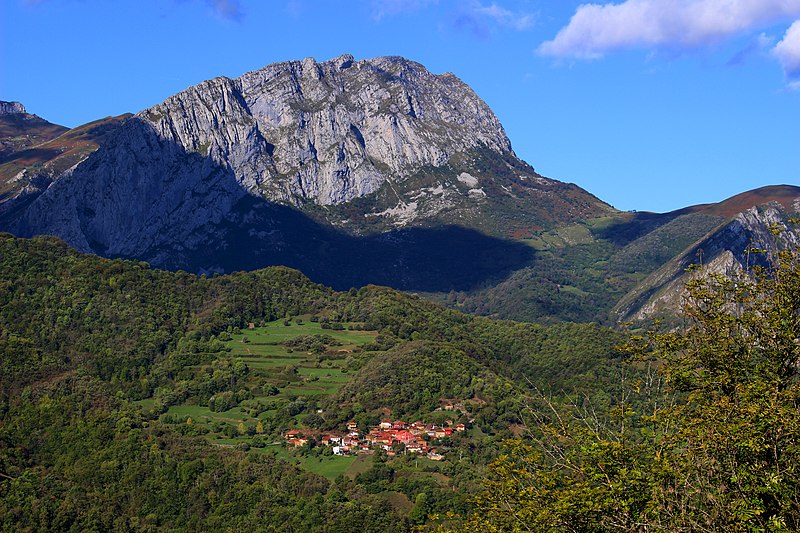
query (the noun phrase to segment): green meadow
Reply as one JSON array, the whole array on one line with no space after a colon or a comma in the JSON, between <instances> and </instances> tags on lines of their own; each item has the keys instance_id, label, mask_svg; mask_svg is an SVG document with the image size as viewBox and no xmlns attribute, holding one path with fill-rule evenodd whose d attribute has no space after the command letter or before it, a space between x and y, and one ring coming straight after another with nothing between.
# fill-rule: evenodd
<instances>
[{"instance_id":1,"label":"green meadow","mask_svg":"<svg viewBox=\"0 0 800 533\"><path fill-rule=\"evenodd\" d=\"M378 334L373 331L364 331L323 329L321 324L301 319L300 322L279 320L263 324L253 329L244 329L234 332L225 344L229 351L216 355L218 359L244 363L248 368L246 388L252 392L252 397L227 410L214 412L209 406L185 404L171 406L162 419L177 424L196 426L185 430L198 432L215 445L234 446L253 443L254 430L260 422L266 434L258 435L268 446L252 449L277 455L297 463L303 468L331 479L345 473L356 459L352 457L293 457L284 447L271 444L281 441L280 430L290 426L300 426L320 400L335 393L351 379L345 368L348 358ZM289 404L300 401L309 407L298 413L285 414ZM211 365L199 365L193 369L198 374L211 371Z\"/></svg>"}]
</instances>

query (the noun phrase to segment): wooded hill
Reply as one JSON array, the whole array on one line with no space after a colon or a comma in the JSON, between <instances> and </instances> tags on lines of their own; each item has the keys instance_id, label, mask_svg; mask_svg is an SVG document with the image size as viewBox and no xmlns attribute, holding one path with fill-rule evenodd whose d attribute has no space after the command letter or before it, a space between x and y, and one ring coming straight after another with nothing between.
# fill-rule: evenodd
<instances>
[{"instance_id":1,"label":"wooded hill","mask_svg":"<svg viewBox=\"0 0 800 533\"><path fill-rule=\"evenodd\" d=\"M530 384L552 388L555 394L600 394L615 387L619 357L612 348L621 339L615 332L592 325L561 325L550 327L477 318L442 308L420 298L375 286L340 293L311 282L297 271L281 267L209 278L150 269L147 264L79 254L54 238L18 239L4 233L0 239L0 465L0 509L4 528L18 530L260 529L264 530L397 531L425 521L428 514L469 509L470 495L479 490L480 471L520 419L523 396ZM375 341L345 361L352 371L336 394L314 399L323 407L321 426L330 427L359 412L422 416L447 397L480 398L476 436L461 443L460 458L432 468L444 478L419 478L410 470L402 475L403 461L376 457L364 476L329 481L265 453L210 446L199 426L174 425L158 416L174 404L203 405L212 393L258 393L258 383L232 377L213 382L216 389L193 388L205 372L225 371L231 331L264 321L301 316L376 332ZM420 493L426 493L415 513L391 501L417 502ZM303 422L300 415L286 418L283 429Z\"/></svg>"}]
</instances>

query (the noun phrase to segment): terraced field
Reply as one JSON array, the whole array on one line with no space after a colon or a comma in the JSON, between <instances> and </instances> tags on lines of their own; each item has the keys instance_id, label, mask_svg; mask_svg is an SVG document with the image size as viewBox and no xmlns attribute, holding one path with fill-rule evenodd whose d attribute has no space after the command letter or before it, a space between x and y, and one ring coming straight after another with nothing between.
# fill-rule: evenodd
<instances>
[{"instance_id":1,"label":"terraced field","mask_svg":"<svg viewBox=\"0 0 800 533\"><path fill-rule=\"evenodd\" d=\"M229 343L232 349L230 353L231 357L244 363L254 370L254 374L264 378L270 385L278 385L280 381L269 378L288 368L295 369L300 379L283 387L276 398L307 397L323 397L334 393L350 378L342 372L341 363L349 354L360 349L362 345L374 339L376 332L322 329L319 323L309 322L284 324L284 320L278 320L252 330L246 330ZM315 336L333 338L337 344L326 344L324 352L289 346L284 343Z\"/></svg>"},{"instance_id":2,"label":"terraced field","mask_svg":"<svg viewBox=\"0 0 800 533\"><path fill-rule=\"evenodd\" d=\"M377 333L373 331L364 331L323 329L321 324L302 318L291 322L280 320L264 324L259 327L235 332L225 343L230 351L217 356L217 360L245 364L248 370L245 385L251 396L232 408L222 411L195 402L171 406L162 418L165 422L195 426L190 431L200 434L216 445L233 446L245 443L252 444L255 436L259 436L266 446L263 450L276 453L278 447L270 445L286 427L301 424L306 417L315 413L319 401L335 392L350 379L346 367L348 358L361 351L361 347L375 338ZM349 465L349 461L332 461L339 465L328 470L329 464L312 465L324 475L339 475ZM212 365L198 365L194 370L196 374L213 373Z\"/></svg>"}]
</instances>

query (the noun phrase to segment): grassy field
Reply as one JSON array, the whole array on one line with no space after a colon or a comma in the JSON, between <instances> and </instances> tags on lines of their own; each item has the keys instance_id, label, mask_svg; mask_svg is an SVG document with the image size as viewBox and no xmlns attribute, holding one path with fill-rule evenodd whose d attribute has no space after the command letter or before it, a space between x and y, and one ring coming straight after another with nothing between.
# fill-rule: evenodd
<instances>
[{"instance_id":1,"label":"grassy field","mask_svg":"<svg viewBox=\"0 0 800 533\"><path fill-rule=\"evenodd\" d=\"M346 474L350 479L354 479L358 474L366 472L372 465L372 457L368 455L359 455L351 464L349 468L347 469Z\"/></svg>"},{"instance_id":2,"label":"grassy field","mask_svg":"<svg viewBox=\"0 0 800 533\"><path fill-rule=\"evenodd\" d=\"M301 323L291 322L286 326L283 320L277 320L251 330L243 330L240 335L236 334L228 344L231 349L229 356L245 363L252 369L259 370L260 385L268 384L277 385L280 380L277 374L292 367L300 379L283 386L276 398L295 397L319 398L333 394L350 379L341 369L342 363L347 356L375 338L377 332L323 329L319 323L305 321ZM294 339L318 335L325 335L333 338L338 345L328 345L324 354L305 351L283 344Z\"/></svg>"},{"instance_id":3,"label":"grassy field","mask_svg":"<svg viewBox=\"0 0 800 533\"><path fill-rule=\"evenodd\" d=\"M239 432L242 424L251 431L261 421L266 422L290 402L300 399L310 402L318 401L337 392L339 388L351 379L344 369L348 356L375 338L377 332L323 329L320 324L307 321L285 324L281 319L254 329L237 331L226 344L231 351L218 356L245 363L250 370L246 384L247 389L262 392L254 394L254 398L224 412L214 412L208 407L196 405L172 405L163 419L185 424L190 417L193 424L205 431L204 437L216 446L234 446L244 443L252 443L254 437L219 432L221 425L236 427ZM332 480L343 473L353 477L368 467L361 457L294 457L284 447L268 444L265 448L250 448L263 453L272 453L297 464L303 468ZM335 339L312 351L285 344L289 341L312 336L328 336ZM277 406L252 417L248 407L260 401ZM294 426L302 426L303 419L310 414L308 410L292 417ZM206 367L200 364L195 370L202 373ZM266 440L278 440L278 436L274 433Z\"/></svg>"},{"instance_id":4,"label":"grassy field","mask_svg":"<svg viewBox=\"0 0 800 533\"><path fill-rule=\"evenodd\" d=\"M170 407L168 413L180 418L191 417L193 422L202 424L212 421L221 421L231 423L236 423L249 420L250 418L238 408L222 412L213 412L207 407L192 405L179 405Z\"/></svg>"},{"instance_id":5,"label":"grassy field","mask_svg":"<svg viewBox=\"0 0 800 533\"><path fill-rule=\"evenodd\" d=\"M252 342L263 343L267 345L273 345L281 343L299 336L308 335L329 335L346 345L362 345L374 339L377 332L341 330L323 329L320 323L305 321L301 324L291 322L287 327L282 320L275 320L253 330L242 330L242 336L248 338Z\"/></svg>"},{"instance_id":6,"label":"grassy field","mask_svg":"<svg viewBox=\"0 0 800 533\"><path fill-rule=\"evenodd\" d=\"M286 460L295 464L304 469L332 480L336 479L339 475L349 475L349 471L353 465L366 457L362 456L331 456L309 457L294 457L287 449L280 446L268 446L259 450L263 453L267 453ZM349 477L355 477L355 473L353 475Z\"/></svg>"}]
</instances>

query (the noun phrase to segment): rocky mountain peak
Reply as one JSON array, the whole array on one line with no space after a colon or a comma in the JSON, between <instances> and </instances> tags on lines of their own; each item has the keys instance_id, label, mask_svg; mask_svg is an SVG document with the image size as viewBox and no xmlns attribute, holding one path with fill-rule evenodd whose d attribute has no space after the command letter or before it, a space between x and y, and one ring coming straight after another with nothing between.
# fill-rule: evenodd
<instances>
[{"instance_id":1,"label":"rocky mountain peak","mask_svg":"<svg viewBox=\"0 0 800 533\"><path fill-rule=\"evenodd\" d=\"M24 106L20 102L0 101L0 115L17 114L26 114L27 112Z\"/></svg>"},{"instance_id":2,"label":"rocky mountain peak","mask_svg":"<svg viewBox=\"0 0 800 533\"><path fill-rule=\"evenodd\" d=\"M388 179L401 179L427 165L440 167L454 154L482 145L499 152L511 152L511 145L495 115L471 89L453 75L436 76L421 65L397 56L358 61L348 54L320 63L312 58L273 64L234 79L218 78L194 86L137 115L155 129L160 139L219 162L226 161L250 191L275 201L295 203L309 201L323 205L338 204L373 192Z\"/></svg>"},{"instance_id":3,"label":"rocky mountain peak","mask_svg":"<svg viewBox=\"0 0 800 533\"><path fill-rule=\"evenodd\" d=\"M453 74L434 75L419 63L395 56L360 60L346 54L321 63L312 58L271 64L235 78L217 77L192 86L129 118L108 134L95 152L47 184L47 189L16 212L6 227L19 235L56 234L78 249L108 256L137 257L165 267L218 272L278 263L318 268L320 263L305 246L306 240L317 242L314 252L328 259L328 251L341 247L387 251L363 236L409 228L446 224L477 229L502 237L521 227L547 225L609 209L606 205L579 188L543 178L517 158L499 120L474 91ZM395 244L391 254L420 249L418 233L402 233L408 244ZM490 239L482 242L495 254L510 258L513 254ZM422 233L427 240L445 238L446 233ZM360 264L340 266L341 273L358 268ZM442 248L427 241L428 248Z\"/></svg>"}]
</instances>

